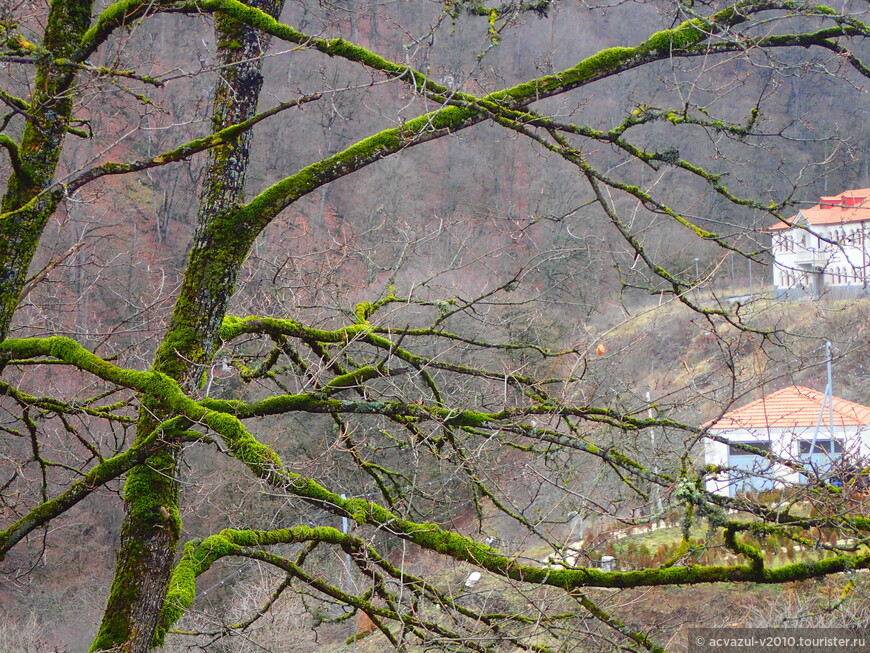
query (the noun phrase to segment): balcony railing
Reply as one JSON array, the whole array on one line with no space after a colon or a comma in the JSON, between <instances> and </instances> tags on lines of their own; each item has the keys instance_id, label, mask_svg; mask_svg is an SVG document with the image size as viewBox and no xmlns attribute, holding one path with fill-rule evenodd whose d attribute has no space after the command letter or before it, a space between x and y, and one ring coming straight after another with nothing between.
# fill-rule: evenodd
<instances>
[{"instance_id":1,"label":"balcony railing","mask_svg":"<svg viewBox=\"0 0 870 653\"><path fill-rule=\"evenodd\" d=\"M813 248L797 248L792 252L787 253L792 259L795 264L806 265L811 265L817 267L824 267L829 260L830 254Z\"/></svg>"}]
</instances>

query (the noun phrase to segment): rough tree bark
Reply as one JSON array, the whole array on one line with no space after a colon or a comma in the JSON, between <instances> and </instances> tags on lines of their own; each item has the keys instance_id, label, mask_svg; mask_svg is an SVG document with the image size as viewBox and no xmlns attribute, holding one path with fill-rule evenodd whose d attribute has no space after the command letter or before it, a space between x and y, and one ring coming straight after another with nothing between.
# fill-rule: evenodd
<instances>
[{"instance_id":1,"label":"rough tree bark","mask_svg":"<svg viewBox=\"0 0 870 653\"><path fill-rule=\"evenodd\" d=\"M246 232L232 221L233 209L243 202L252 131L245 131L238 137L210 150L192 247L186 264L185 275L169 326L151 368L167 375L188 391L195 391L215 350L220 326L233 292L238 272L247 254ZM181 530L176 474L180 451L170 447L129 472L124 491L126 517L123 524L116 572L100 629L92 650L111 649L134 653L149 651L155 638L162 639L166 628L160 624L161 609ZM262 84L261 64L270 37L229 17L216 17L217 57L220 77L213 93L213 133L250 119L255 114ZM165 414L158 402L145 402L137 429L137 443L148 438ZM283 0L251 0L248 4L277 18L284 4Z\"/></svg>"},{"instance_id":2,"label":"rough tree bark","mask_svg":"<svg viewBox=\"0 0 870 653\"><path fill-rule=\"evenodd\" d=\"M47 19L42 47L47 56L37 57L34 89L29 103L17 98L6 100L28 116L19 145L4 135L2 145L8 150L12 163L12 172L7 182L7 188L0 207L4 215L2 227L4 236L0 241L0 341L7 336L30 265L46 223L64 195L61 189L41 195L52 183L72 116L73 106L72 90L76 82L78 70L75 66L57 64L61 58L71 63L76 61L76 55L82 36L90 26L93 2L89 0L59 0L52 3Z\"/></svg>"},{"instance_id":3,"label":"rough tree bark","mask_svg":"<svg viewBox=\"0 0 870 653\"><path fill-rule=\"evenodd\" d=\"M288 176L245 205L243 201L250 130L208 144L189 144L147 163L107 165L81 179L141 170L212 146L192 248L171 321L149 373L118 369L69 340L57 337L2 342L2 356L53 358L140 394L144 399L134 446L151 452L155 435L170 437L193 423L206 425L257 478L329 512L354 519L359 525L516 581L558 587L575 597L582 586L625 587L728 581L782 582L870 566L870 556L841 549L836 558L766 569L760 552L735 540L746 524L728 521L714 508L737 507L766 520L780 533L789 522L799 527L823 523L707 495L697 477L675 478L645 467L610 447L599 447L571 432L540 428L530 416L579 419L631 430L671 423L551 400L535 380L511 374L509 383L522 390L518 407L491 411L447 406L437 396L434 402L337 400L332 396L383 376L388 370L365 365L349 371L327 366L334 377L312 391L273 397L262 405L193 399L223 334L228 340L243 333L299 338L318 355L328 344L355 343L371 347L379 359L399 357L424 377L428 368L504 382L506 393L510 376L415 356L401 347L403 337L442 336L440 317L429 331L380 329L368 320L378 308L398 299L392 296L357 306L354 323L333 331L304 327L292 320L224 319L240 268L257 234L284 208L309 192L386 156L488 119L531 138L581 168L604 209L610 207L597 188L603 183L658 209L703 239L731 248L727 238L700 229L635 187L605 179L567 139L578 137L622 151L640 162L680 166L735 203L717 177L674 156L640 149L623 137L628 128L654 121L690 123L743 138L750 129L683 113L637 108L621 127L608 132L554 122L526 108L535 102L656 61L744 50L753 38L752 47L820 46L839 52L837 38L868 35L866 24L844 20L811 34L730 38L729 31L750 16L776 6L792 12L795 3L744 3L704 19L696 18L654 34L636 46L606 48L571 67L480 98L440 86L421 73L388 61L346 40L313 38L267 17L280 12L281 0L202 0L198 2L115 2L91 36L87 36L91 2L53 1L40 59L21 145L0 138L14 170L3 203L0 337L5 336L40 234L64 190L50 190L65 135L70 129L76 66L111 30L154 6L182 12L218 11L216 22L221 79L214 97L214 131L224 133L254 116L261 83L259 68L267 33L309 49L357 63L411 85L440 109L360 140L347 149ZM397 418L402 425L433 424L433 433L455 430L488 440L503 432L538 443L576 449L641 480L670 488L691 510L706 510L725 527L724 545L751 561L746 564L654 568L628 572L606 572L589 568L555 570L521 562L469 537L434 524L411 521L387 503L345 498L315 481L286 470L277 454L246 431L240 418L293 411ZM188 545L184 557L170 577L181 530L177 473L180 449L165 447L129 472L124 493L126 512L116 574L94 650L146 651L153 647L193 602L197 575L222 556L248 555L250 548L280 543L325 542L353 553L365 573L366 540L334 529L301 527L270 532L227 531ZM85 481L69 500L50 505L48 501L0 535L0 551L67 509L96 486L118 476L132 465L128 457L122 464L95 463L97 481ZM350 606L442 635L442 627L373 603L368 596L349 595L310 578L294 563L260 550L253 554ZM369 559L406 588L482 623L481 617L391 565L373 550ZM625 238L649 267L684 298L692 286L650 260L629 230ZM867 521L847 516L835 524L866 533ZM707 317L731 319L717 308L702 310ZM807 15L829 15L833 10L805 7ZM644 636L623 632L637 642L650 648Z\"/></svg>"}]
</instances>

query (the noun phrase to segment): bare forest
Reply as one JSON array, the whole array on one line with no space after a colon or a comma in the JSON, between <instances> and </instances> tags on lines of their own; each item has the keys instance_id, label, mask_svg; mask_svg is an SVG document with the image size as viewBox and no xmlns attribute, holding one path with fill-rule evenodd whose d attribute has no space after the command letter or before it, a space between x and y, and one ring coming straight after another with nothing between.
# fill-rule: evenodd
<instances>
[{"instance_id":1,"label":"bare forest","mask_svg":"<svg viewBox=\"0 0 870 653\"><path fill-rule=\"evenodd\" d=\"M792 384L822 391L830 357L836 396L870 406L870 294L824 295L811 301L777 301L772 294L771 228L823 196L870 186L870 9L866 0L838 0L820 6L791 0L420 1L334 0L0 0L0 614L0 653L99 651L686 651L686 628L702 625L870 625L870 502L867 460L852 461L848 482L767 450L750 452L801 476L770 491L716 494L707 482L724 471L704 461L711 420Z\"/></svg>"}]
</instances>

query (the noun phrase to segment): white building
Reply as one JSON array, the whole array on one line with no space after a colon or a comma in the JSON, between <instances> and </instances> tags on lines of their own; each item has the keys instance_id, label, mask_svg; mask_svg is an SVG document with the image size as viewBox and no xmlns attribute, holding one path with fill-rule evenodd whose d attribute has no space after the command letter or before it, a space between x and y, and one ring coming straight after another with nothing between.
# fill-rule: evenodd
<instances>
[{"instance_id":1,"label":"white building","mask_svg":"<svg viewBox=\"0 0 870 653\"><path fill-rule=\"evenodd\" d=\"M780 298L807 295L818 297L826 293L843 294L867 293L870 280L870 188L847 191L836 196L822 197L817 205L799 212L784 223L777 224L767 230L773 234L772 252L774 257L773 273L774 295Z\"/></svg>"},{"instance_id":2,"label":"white building","mask_svg":"<svg viewBox=\"0 0 870 653\"><path fill-rule=\"evenodd\" d=\"M740 491L773 489L786 483L801 483L801 474L789 467L736 447L731 443L743 443L809 467L820 475L831 473L833 478L842 479L845 470L870 453L870 408L834 397L822 407L825 394L800 386L791 386L743 406L706 425L713 439L705 439L705 463L725 469L706 481L707 490L726 496L733 496Z\"/></svg>"}]
</instances>

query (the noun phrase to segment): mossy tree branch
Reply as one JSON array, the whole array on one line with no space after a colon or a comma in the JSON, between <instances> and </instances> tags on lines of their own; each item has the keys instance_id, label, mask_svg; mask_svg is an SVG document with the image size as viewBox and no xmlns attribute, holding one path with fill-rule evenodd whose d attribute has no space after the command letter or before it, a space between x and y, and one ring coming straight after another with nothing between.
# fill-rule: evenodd
<instances>
[{"instance_id":1,"label":"mossy tree branch","mask_svg":"<svg viewBox=\"0 0 870 653\"><path fill-rule=\"evenodd\" d=\"M7 341L0 348L17 359L44 355L72 363L107 380L144 392L154 392L164 410L179 411L188 420L206 424L221 435L232 452L257 475L274 486L300 497L328 511L348 516L361 524L375 527L427 549L476 565L513 580L559 587L567 591L586 586L637 587L682 583L701 583L748 580L773 583L820 576L849 569L866 567L870 561L866 554L841 555L818 562L759 569L757 565L695 566L633 572L605 572L589 569L553 570L522 564L468 538L435 525L400 518L396 513L368 501L357 499L344 499L314 481L288 472L274 452L255 440L235 417L213 413L214 401L196 402L184 395L177 383L157 372L135 372L114 366L89 353L73 342L62 338ZM454 415L441 413L442 420L462 424L465 419L477 420L478 416L457 411ZM256 554L256 558L288 566L272 556ZM354 408L371 407L373 402L356 402ZM259 538L257 544L268 544L268 539ZM491 414L487 417L494 420L499 415ZM239 404L231 404L238 411Z\"/></svg>"},{"instance_id":2,"label":"mossy tree branch","mask_svg":"<svg viewBox=\"0 0 870 653\"><path fill-rule=\"evenodd\" d=\"M125 451L107 459L101 461L56 497L45 501L17 520L0 533L0 560L4 559L9 551L26 536L60 516L97 490L112 481L118 479L135 466L141 464L165 447L171 446L180 439L188 437L192 434L179 430L180 425L188 421L182 418L175 418L163 424L147 439L135 444Z\"/></svg>"},{"instance_id":3,"label":"mossy tree branch","mask_svg":"<svg viewBox=\"0 0 870 653\"><path fill-rule=\"evenodd\" d=\"M106 176L127 174L187 160L195 154L218 147L235 140L261 122L288 109L300 106L321 99L322 94L314 94L281 103L248 119L234 123L208 136L190 141L153 157L131 162L112 162L102 164L77 175L67 183L68 192L74 192L89 183Z\"/></svg>"},{"instance_id":4,"label":"mossy tree branch","mask_svg":"<svg viewBox=\"0 0 870 653\"><path fill-rule=\"evenodd\" d=\"M243 201L250 153L251 128L265 118L300 102L286 103L258 116L256 110L263 81L261 66L270 39L251 26L226 16L218 16L215 25L220 76L212 98L212 132L228 136L212 138L199 201L196 227L183 281L167 330L154 358L153 369L170 377L180 388L191 389L198 387L203 366L211 360L218 328L234 291L236 277L249 249L226 231L225 216ZM164 597L181 530L178 487L176 473L181 451L169 448L129 473L125 486L125 521L114 581L93 650L104 650L122 646L134 653L150 650L159 624L159 607ZM149 394L144 398L136 441L148 439L158 423L173 415L156 395ZM283 0L249 0L265 15L279 15L284 5ZM170 525L153 520L155 509L170 516ZM189 156L184 150L177 156Z\"/></svg>"},{"instance_id":5,"label":"mossy tree branch","mask_svg":"<svg viewBox=\"0 0 870 653\"><path fill-rule=\"evenodd\" d=\"M704 42L712 36L722 34L746 21L756 13L781 9L809 11L813 15L827 15L811 7L789 2L742 2L706 18L696 18L672 29L659 32L637 46L606 49L559 73L535 79L478 99L470 95L453 93L452 97L466 103L466 108L448 107L412 120L401 126L362 140L347 150L310 166L263 191L232 218L238 227L251 230L253 238L285 207L324 184L355 171L402 149L438 138L486 119L480 109L518 108L657 61L678 57L700 56L707 53ZM433 83L421 73L388 61L343 39L327 40L313 38L277 21L265 13L235 0L209 0L186 8L183 2L172 10L218 11L289 42L311 46L331 56L339 56L399 78L408 78L416 88L433 92L445 102L445 88ZM142 3L123 2L124 10L117 9L117 16L132 11L131 4L141 8ZM793 45L783 42L782 47Z\"/></svg>"},{"instance_id":6,"label":"mossy tree branch","mask_svg":"<svg viewBox=\"0 0 870 653\"><path fill-rule=\"evenodd\" d=\"M2 535L0 549L10 546L134 464L124 491L128 509L118 572L95 650L121 646L145 651L188 606L194 577L220 556L193 546L176 571L180 576L158 624L154 605L160 606L181 526L176 478L179 440L198 436L182 430L195 423L211 428L254 476L325 511L354 519L361 527L479 567L513 581L556 587L572 592L584 586L624 587L732 581L782 582L868 566L864 549L817 562L769 568L757 552L734 541L738 526L728 525L732 549L750 560L744 565L670 567L632 572L606 572L585 568L558 570L526 564L442 526L410 519L378 479L399 475L360 456L351 437L343 434L357 465L368 472L387 497L387 507L361 499L343 499L324 484L289 471L276 451L255 439L241 419L292 412L331 414L341 430L346 415L388 416L418 438L425 423L441 434L437 446L456 458L480 495L488 496L463 440L502 437L582 451L616 468L630 485L632 477L664 487L676 483L675 495L693 506L729 505L769 517L775 513L756 503L716 498L698 489L700 480L687 463L680 478L649 470L614 447L599 447L580 435L570 418L633 433L650 426L681 426L667 420L640 419L633 413L554 401L546 386L553 381L515 372L501 373L415 354L402 337L438 337L485 349L520 350L524 345L494 345L441 330L442 321L468 307L451 308L428 329L389 330L369 323L376 310L393 299L357 306L355 325L331 331L311 329L290 321L224 318L238 274L255 238L287 207L313 191L388 156L487 120L543 140L540 131L550 135L554 150L581 167L604 210L614 212L601 191L602 184L621 190L683 225L699 238L728 244L649 195L592 169L565 134L610 143L644 164L660 160L622 137L550 121L527 109L534 103L655 62L755 48L811 46L832 50L865 75L867 67L839 41L867 35L866 26L823 8L792 2L739 2L708 17L696 17L630 47L607 48L569 68L480 98L435 84L428 76L342 39L319 39L282 24L254 5L273 9L281 3L204 0L200 2L115 2L91 22L91 2L53 1L44 44L40 45L34 99L26 105L27 121L21 143L0 142L10 155L13 173L3 203L0 284L0 338L6 334L41 232L65 193L52 184L65 133L69 133L77 72L90 68L85 59L117 29L156 12L215 13L221 66L235 93L218 88L213 134L147 160L102 165L73 179L71 191L105 175L127 173L177 161L208 149L211 156L194 242L179 299L152 371L140 372L117 367L63 338L5 341L0 347L10 357L50 356L141 394L143 410L133 448L96 464L56 500L47 500ZM247 201L244 195L248 140L252 127L279 109L256 115L260 56L257 31L361 65L407 84L444 107L377 134L285 178ZM224 334L228 340L242 333L265 333L280 338L298 338L326 373L313 376L311 392L279 395L254 403L191 399ZM392 606L390 593L382 592L386 607L321 583L295 563L264 551L250 551L243 535L227 537L226 555L247 556L276 566L322 592L366 612L447 638L456 635L421 619L409 621ZM452 404L441 394L435 377L443 373L503 382L520 404L482 410ZM736 28L773 10L837 23L812 33L748 39ZM409 364L419 375L428 402L370 400L391 370L386 366L392 356ZM629 229L624 232L630 245L685 304L711 319L730 319L724 312L699 306L686 293L692 285L656 265ZM63 415L77 408L69 403L33 397L4 386L25 409L24 422L34 440L34 457L46 471L29 408L33 405ZM359 540L329 532L299 533L290 539L330 544L359 553ZM650 643L577 594L583 608L642 647ZM741 203L709 172L679 159L675 165L703 179L721 195ZM259 375L266 379L286 347L274 347ZM564 421L561 427L541 428L526 418L541 415ZM504 6L486 11L495 39L501 13L514 10ZM354 360L352 350L366 346L380 361ZM860 531L867 524L846 515L840 522ZM360 557L357 567L375 581L388 569L370 573ZM112 419L111 413L87 408L89 416ZM345 391L357 391L358 400L335 398ZM269 536L256 535L256 546L270 546ZM744 137L746 129L725 126L724 131ZM225 543L209 538L208 545L215 552ZM532 346L543 358L558 355ZM3 98L18 112L25 105Z\"/></svg>"}]
</instances>

